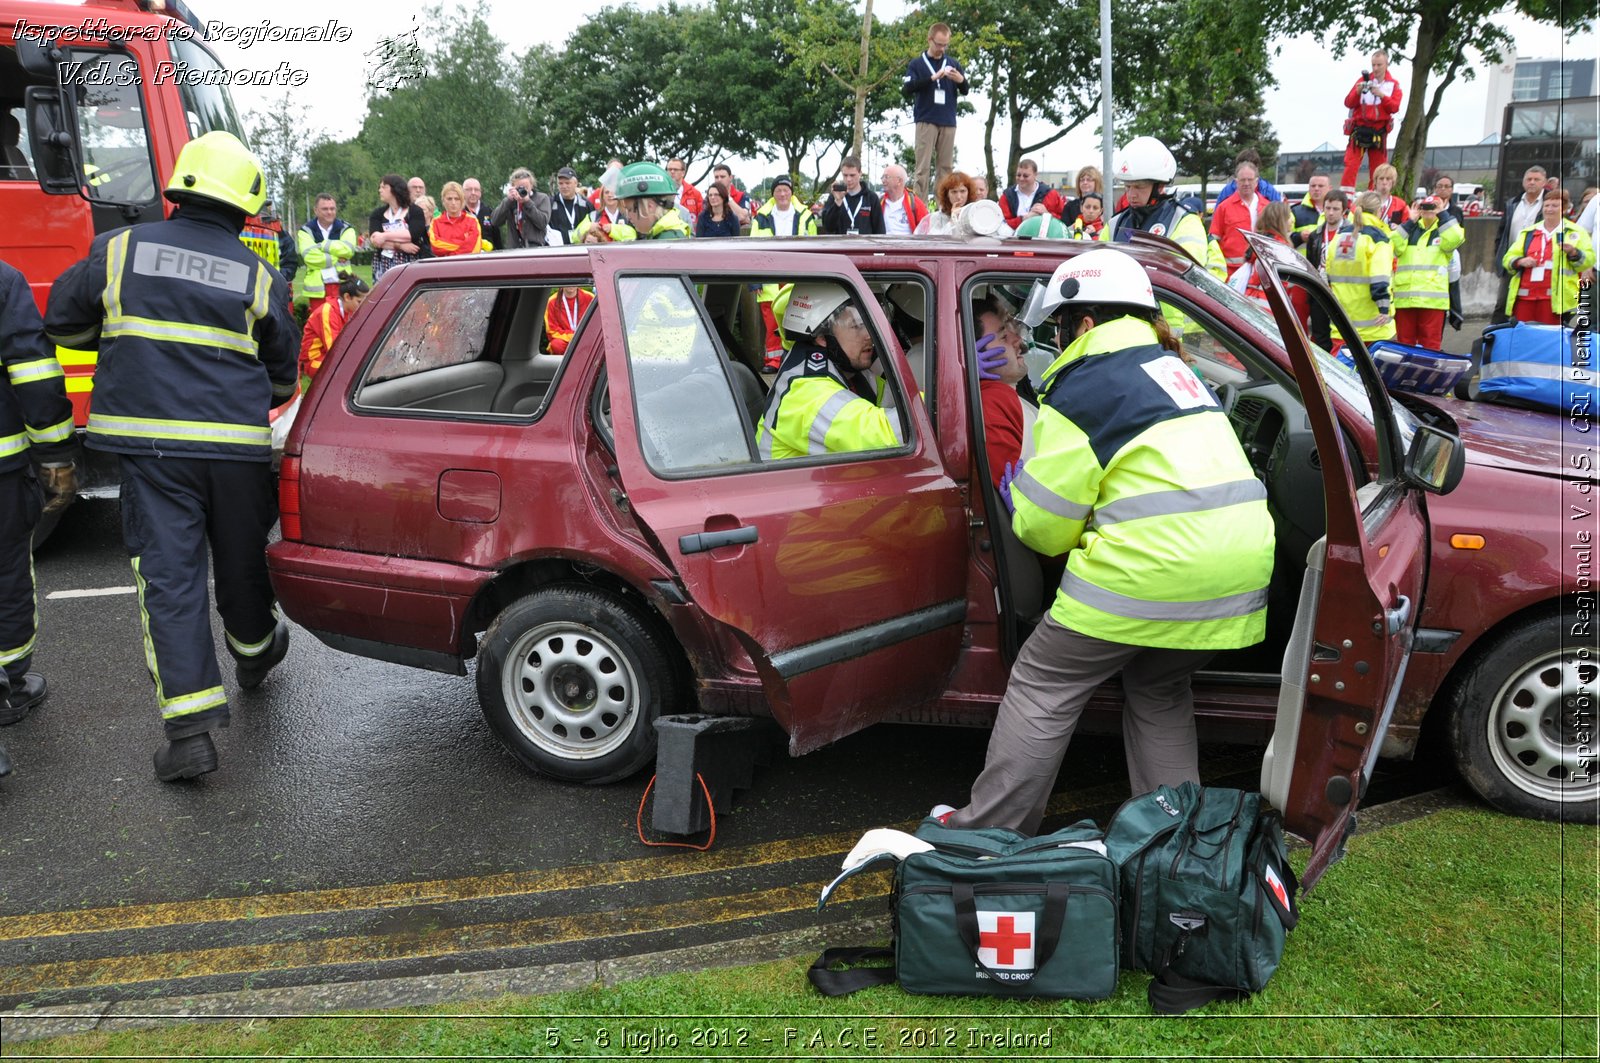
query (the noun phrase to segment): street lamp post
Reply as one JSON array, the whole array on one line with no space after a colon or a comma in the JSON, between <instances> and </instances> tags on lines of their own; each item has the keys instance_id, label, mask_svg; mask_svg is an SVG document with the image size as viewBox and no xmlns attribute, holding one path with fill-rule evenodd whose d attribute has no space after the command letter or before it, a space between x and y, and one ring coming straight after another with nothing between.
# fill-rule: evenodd
<instances>
[{"instance_id":1,"label":"street lamp post","mask_svg":"<svg viewBox=\"0 0 1600 1063\"><path fill-rule=\"evenodd\" d=\"M1111 30L1111 0L1100 0L1100 13L1102 120L1102 150L1105 193L1109 195L1112 190L1112 174L1114 142L1112 111ZM1107 203L1106 208L1109 217L1111 203Z\"/></svg>"}]
</instances>

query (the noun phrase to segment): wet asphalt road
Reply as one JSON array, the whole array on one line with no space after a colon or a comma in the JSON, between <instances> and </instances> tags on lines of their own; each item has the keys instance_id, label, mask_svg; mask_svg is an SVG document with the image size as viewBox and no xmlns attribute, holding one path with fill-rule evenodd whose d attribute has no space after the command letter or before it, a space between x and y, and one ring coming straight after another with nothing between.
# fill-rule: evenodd
<instances>
[{"instance_id":1,"label":"wet asphalt road","mask_svg":"<svg viewBox=\"0 0 1600 1063\"><path fill-rule=\"evenodd\" d=\"M472 680L368 661L329 649L297 628L288 659L257 692L239 693L225 668L233 725L217 735L222 770L186 786L157 783L149 759L161 736L132 593L52 598L63 591L131 587L113 502L81 502L36 557L43 630L35 664L51 682L51 698L28 719L0 733L17 766L0 786L0 1008L157 996L598 959L798 928L882 910L885 881L869 875L856 900L815 913L815 896L862 829L914 820L939 800L960 804L983 761L984 731L881 726L809 757L769 765L719 824L709 855L642 846L634 821L646 778L597 789L558 784L530 775L495 742L479 714ZM1120 742L1084 736L1072 745L1053 810L1058 817L1107 816L1127 793ZM1254 787L1260 752L1221 745L1206 749L1207 781ZM1385 775L1401 793L1439 785L1439 774L1405 766Z\"/></svg>"}]
</instances>

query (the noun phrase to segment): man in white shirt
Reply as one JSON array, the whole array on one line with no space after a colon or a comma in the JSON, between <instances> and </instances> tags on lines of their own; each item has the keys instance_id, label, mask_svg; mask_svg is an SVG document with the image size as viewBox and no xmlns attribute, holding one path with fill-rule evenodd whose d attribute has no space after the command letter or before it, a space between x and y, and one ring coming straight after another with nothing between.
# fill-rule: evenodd
<instances>
[{"instance_id":1,"label":"man in white shirt","mask_svg":"<svg viewBox=\"0 0 1600 1063\"><path fill-rule=\"evenodd\" d=\"M911 235L920 221L927 214L927 207L916 198L907 194L908 174L904 168L896 164L890 164L885 168L882 178L883 189L882 206L885 235Z\"/></svg>"},{"instance_id":2,"label":"man in white shirt","mask_svg":"<svg viewBox=\"0 0 1600 1063\"><path fill-rule=\"evenodd\" d=\"M1543 192L1547 182L1547 172L1544 167L1535 165L1526 170L1522 179L1523 195L1508 201L1504 212L1505 218L1496 248L1496 263L1501 262L1511 243L1522 230L1536 223L1541 217ZM1492 315L1492 324L1510 320L1505 308L1508 289L1515 271L1508 272L1501 268L1502 280Z\"/></svg>"}]
</instances>

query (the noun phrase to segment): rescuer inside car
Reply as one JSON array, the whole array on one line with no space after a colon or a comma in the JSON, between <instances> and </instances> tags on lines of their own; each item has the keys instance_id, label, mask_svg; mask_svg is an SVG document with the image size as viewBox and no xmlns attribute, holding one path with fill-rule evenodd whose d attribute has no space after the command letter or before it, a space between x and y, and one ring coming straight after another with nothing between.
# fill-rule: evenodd
<instances>
[{"instance_id":1,"label":"rescuer inside car","mask_svg":"<svg viewBox=\"0 0 1600 1063\"><path fill-rule=\"evenodd\" d=\"M1063 757L1085 704L1099 684L1120 673L1124 693L1123 730L1130 781L1135 794L1199 779L1191 677L1216 651L1255 644L1263 638L1275 539L1264 486L1255 476L1216 397L1179 357L1143 266L1121 251L1099 248L1059 266L1021 315L1035 326L1055 314L1062 354L1043 374L1043 402L1034 428L1036 452L1008 478L1014 529L1023 543L1043 555L1067 555L1066 571L1051 609L1018 653L969 805L958 810L934 809L950 826L1002 826L1037 833Z\"/></svg>"},{"instance_id":2,"label":"rescuer inside car","mask_svg":"<svg viewBox=\"0 0 1600 1063\"><path fill-rule=\"evenodd\" d=\"M825 282L800 282L793 287L783 318L783 328L795 342L780 364L756 438L761 458L770 460L835 452L854 452L898 447L902 441L899 416L880 405L876 376L868 372L877 356L872 334L858 307L852 304L842 286Z\"/></svg>"},{"instance_id":3,"label":"rescuer inside car","mask_svg":"<svg viewBox=\"0 0 1600 1063\"><path fill-rule=\"evenodd\" d=\"M154 754L156 776L166 782L214 772L219 762L210 731L228 721L228 703L212 640L207 578L213 568L218 606L240 688L255 688L288 651L288 628L276 615L265 560L266 536L278 516L271 469L270 409L295 393L299 332L289 312L289 286L281 274L240 243L239 233L265 199L265 180L259 160L233 135L216 130L189 142L181 149L165 194L178 208L172 219L113 230L95 238L87 258L68 268L52 286L45 331L59 345L100 350L87 445L120 456L123 533L138 590L146 657L168 739Z\"/></svg>"}]
</instances>

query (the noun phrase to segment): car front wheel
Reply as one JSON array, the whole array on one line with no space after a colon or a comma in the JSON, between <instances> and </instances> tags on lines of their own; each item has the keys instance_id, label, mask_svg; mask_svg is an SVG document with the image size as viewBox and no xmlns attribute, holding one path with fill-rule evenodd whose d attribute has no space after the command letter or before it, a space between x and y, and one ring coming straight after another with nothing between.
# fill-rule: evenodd
<instances>
[{"instance_id":1,"label":"car front wheel","mask_svg":"<svg viewBox=\"0 0 1600 1063\"><path fill-rule=\"evenodd\" d=\"M655 624L615 596L587 588L555 587L538 591L508 605L492 622L480 645L477 684L482 711L497 737L519 760L538 773L566 781L599 784L621 780L643 769L653 760L656 744L655 717L676 711L679 695L666 640Z\"/></svg>"},{"instance_id":2,"label":"car front wheel","mask_svg":"<svg viewBox=\"0 0 1600 1063\"><path fill-rule=\"evenodd\" d=\"M1549 616L1525 622L1500 636L1477 661L1460 687L1451 718L1450 739L1459 772L1479 795L1501 811L1535 819L1596 822L1600 782L1600 767L1595 758L1597 661L1564 636L1561 616Z\"/></svg>"}]
</instances>

